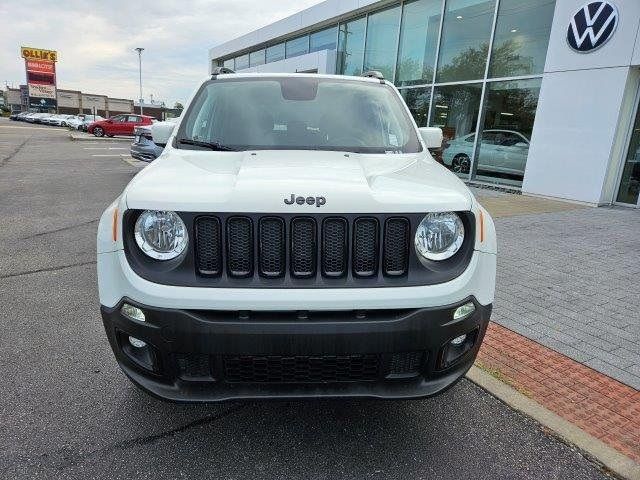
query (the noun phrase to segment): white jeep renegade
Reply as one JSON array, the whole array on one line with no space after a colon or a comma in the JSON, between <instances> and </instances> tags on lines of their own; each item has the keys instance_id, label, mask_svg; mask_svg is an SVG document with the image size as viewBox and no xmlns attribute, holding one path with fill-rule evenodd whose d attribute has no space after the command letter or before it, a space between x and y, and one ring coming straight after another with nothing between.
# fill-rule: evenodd
<instances>
[{"instance_id":1,"label":"white jeep renegade","mask_svg":"<svg viewBox=\"0 0 640 480\"><path fill-rule=\"evenodd\" d=\"M176 401L214 401L243 398L342 397L414 398L435 395L455 383L470 368L482 341L491 312L495 286L496 242L493 220L456 176L434 161L426 148L439 147L443 134L437 129L417 128L397 89L374 71L361 78L302 74L237 74L220 68L197 89L175 130L156 140L167 144L161 156L137 175L101 217L98 234L98 274L101 309L105 330L120 367L133 382L155 396Z\"/></svg>"}]
</instances>

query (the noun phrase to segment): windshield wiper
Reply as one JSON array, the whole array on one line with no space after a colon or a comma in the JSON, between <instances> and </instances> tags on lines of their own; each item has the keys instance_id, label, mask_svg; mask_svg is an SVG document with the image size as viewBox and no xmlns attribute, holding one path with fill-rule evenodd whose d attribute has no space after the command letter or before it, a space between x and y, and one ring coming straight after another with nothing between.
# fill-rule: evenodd
<instances>
[{"instance_id":1,"label":"windshield wiper","mask_svg":"<svg viewBox=\"0 0 640 480\"><path fill-rule=\"evenodd\" d=\"M207 148L212 150L223 151L236 151L238 149L224 145L218 142L211 142L203 141L188 139L179 139L178 142L179 144L192 145Z\"/></svg>"}]
</instances>

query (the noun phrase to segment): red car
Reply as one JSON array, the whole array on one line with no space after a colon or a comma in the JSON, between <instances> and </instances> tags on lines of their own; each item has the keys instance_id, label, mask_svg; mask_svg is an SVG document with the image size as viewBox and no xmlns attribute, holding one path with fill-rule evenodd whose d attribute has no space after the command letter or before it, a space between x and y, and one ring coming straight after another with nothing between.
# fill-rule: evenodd
<instances>
[{"instance_id":1,"label":"red car","mask_svg":"<svg viewBox=\"0 0 640 480\"><path fill-rule=\"evenodd\" d=\"M91 133L98 137L120 135L133 135L135 126L148 125L152 125L152 117L134 114L121 114L106 119L91 123L87 128L88 133Z\"/></svg>"}]
</instances>

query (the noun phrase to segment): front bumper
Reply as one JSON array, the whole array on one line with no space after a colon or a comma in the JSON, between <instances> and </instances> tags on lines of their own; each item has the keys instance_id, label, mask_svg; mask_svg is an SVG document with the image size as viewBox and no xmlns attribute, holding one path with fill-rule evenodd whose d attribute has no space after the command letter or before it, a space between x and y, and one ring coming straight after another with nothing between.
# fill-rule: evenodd
<instances>
[{"instance_id":1,"label":"front bumper","mask_svg":"<svg viewBox=\"0 0 640 480\"><path fill-rule=\"evenodd\" d=\"M454 384L472 365L483 338L491 311L491 305L483 306L472 297L444 307L393 310L327 311L255 311L185 310L149 307L124 298L114 307L101 307L105 329L119 365L131 380L152 395L171 401L206 402L239 399L331 397L417 398L438 394ZM469 345L459 357L443 365L444 349L452 339L467 334ZM124 301L140 308L145 312L146 322L134 321L120 312ZM452 315L456 307L471 300L477 308L470 316L454 321ZM148 350L142 361L132 353L129 335L146 342Z\"/></svg>"}]
</instances>

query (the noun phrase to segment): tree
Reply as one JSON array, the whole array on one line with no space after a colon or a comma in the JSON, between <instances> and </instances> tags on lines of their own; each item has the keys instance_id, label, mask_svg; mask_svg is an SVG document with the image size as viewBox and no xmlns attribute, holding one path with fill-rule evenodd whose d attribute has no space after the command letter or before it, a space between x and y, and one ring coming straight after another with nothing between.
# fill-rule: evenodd
<instances>
[{"instance_id":1,"label":"tree","mask_svg":"<svg viewBox=\"0 0 640 480\"><path fill-rule=\"evenodd\" d=\"M184 108L184 106L179 102L175 102L173 109L174 107L174 109L182 111Z\"/></svg>"}]
</instances>

